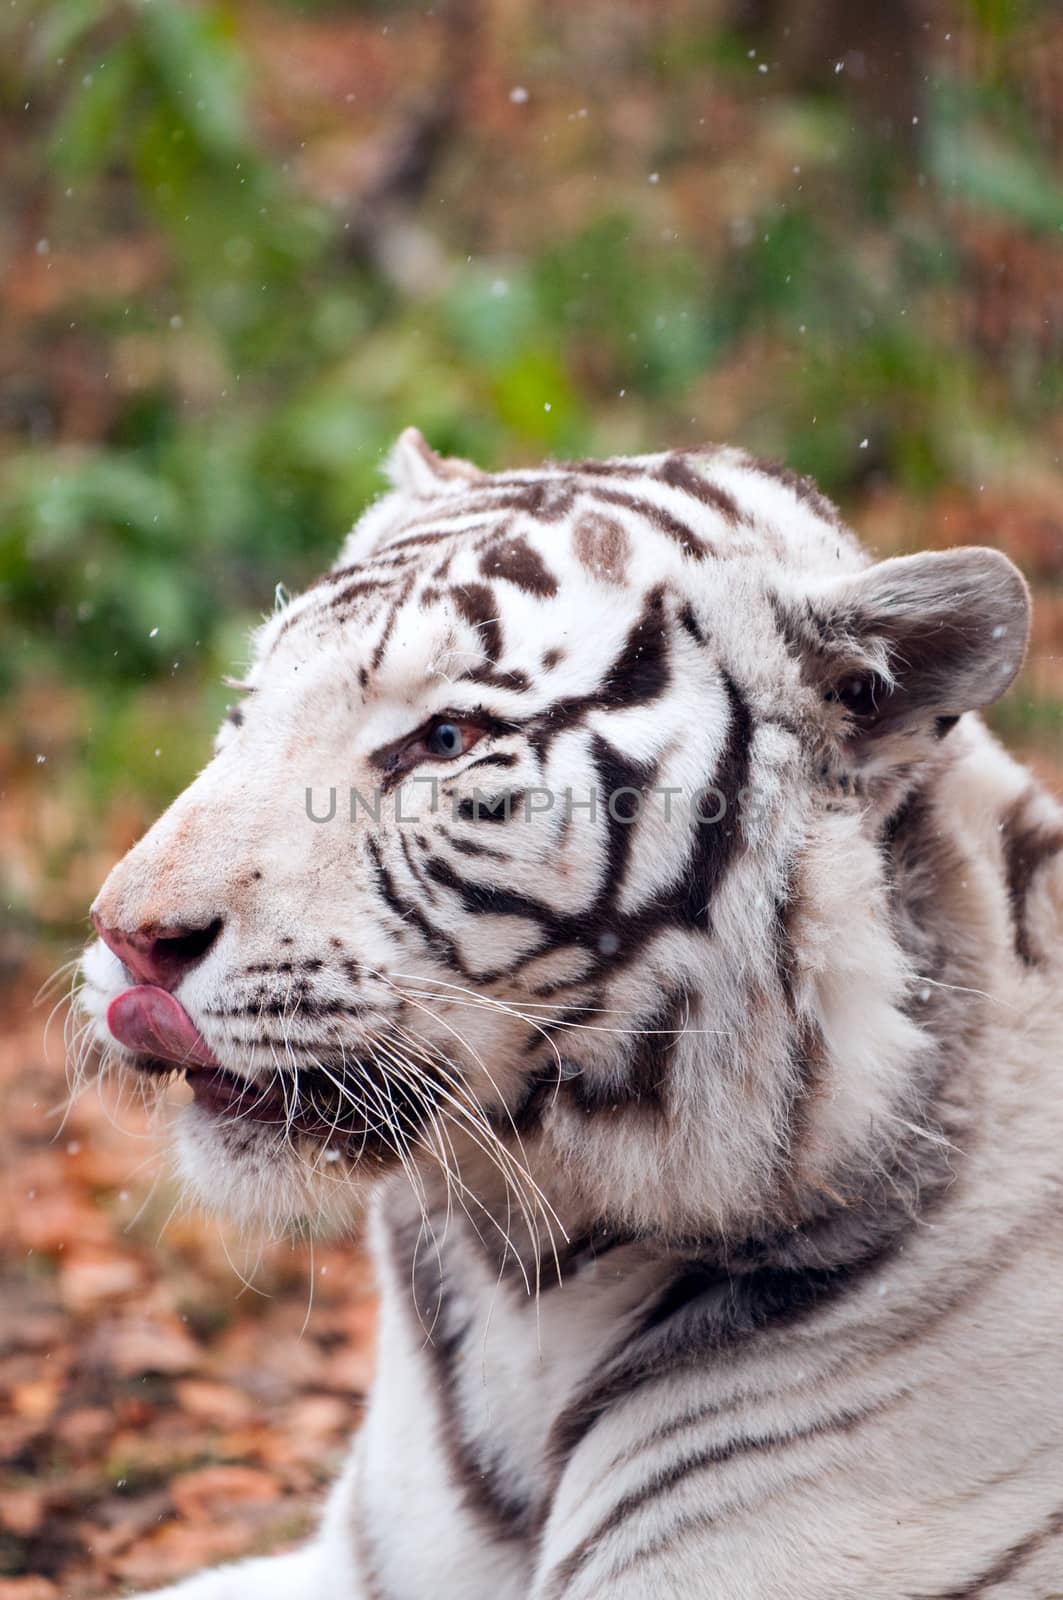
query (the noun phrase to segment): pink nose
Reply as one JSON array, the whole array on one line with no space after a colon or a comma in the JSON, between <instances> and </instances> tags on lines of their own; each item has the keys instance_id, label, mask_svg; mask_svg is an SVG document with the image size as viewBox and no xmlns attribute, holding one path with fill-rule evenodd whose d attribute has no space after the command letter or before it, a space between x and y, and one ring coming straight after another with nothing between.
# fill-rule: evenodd
<instances>
[{"instance_id":1,"label":"pink nose","mask_svg":"<svg viewBox=\"0 0 1063 1600\"><path fill-rule=\"evenodd\" d=\"M98 935L129 970L137 981L173 991L186 975L207 953L216 941L222 929L222 918L216 918L208 924L197 928L181 925L165 927L151 924L129 931L103 925L98 914L93 912L93 919Z\"/></svg>"}]
</instances>

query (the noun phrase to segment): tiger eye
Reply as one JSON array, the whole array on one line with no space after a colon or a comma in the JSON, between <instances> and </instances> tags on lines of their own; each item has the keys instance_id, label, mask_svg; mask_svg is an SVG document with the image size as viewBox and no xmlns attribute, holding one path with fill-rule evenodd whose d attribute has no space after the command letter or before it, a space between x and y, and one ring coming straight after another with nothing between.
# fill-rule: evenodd
<instances>
[{"instance_id":1,"label":"tiger eye","mask_svg":"<svg viewBox=\"0 0 1063 1600\"><path fill-rule=\"evenodd\" d=\"M443 722L434 727L427 736L425 743L430 753L442 757L452 757L462 753L464 741L461 729L455 723Z\"/></svg>"}]
</instances>

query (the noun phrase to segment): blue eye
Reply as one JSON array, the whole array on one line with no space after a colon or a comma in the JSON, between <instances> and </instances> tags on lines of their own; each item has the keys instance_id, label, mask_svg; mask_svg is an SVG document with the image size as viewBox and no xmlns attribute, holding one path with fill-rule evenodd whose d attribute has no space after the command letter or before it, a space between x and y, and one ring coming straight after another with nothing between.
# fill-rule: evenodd
<instances>
[{"instance_id":1,"label":"blue eye","mask_svg":"<svg viewBox=\"0 0 1063 1600\"><path fill-rule=\"evenodd\" d=\"M461 728L456 724L449 722L440 722L428 734L424 744L431 754L444 758L450 758L463 753L465 743Z\"/></svg>"}]
</instances>

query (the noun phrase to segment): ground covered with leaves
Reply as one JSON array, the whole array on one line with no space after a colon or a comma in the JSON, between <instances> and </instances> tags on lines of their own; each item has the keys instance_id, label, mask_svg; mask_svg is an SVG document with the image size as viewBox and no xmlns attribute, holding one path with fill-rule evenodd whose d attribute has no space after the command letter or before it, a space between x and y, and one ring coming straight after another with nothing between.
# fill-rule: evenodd
<instances>
[{"instance_id":1,"label":"ground covered with leaves","mask_svg":"<svg viewBox=\"0 0 1063 1600\"><path fill-rule=\"evenodd\" d=\"M374 1309L364 1258L356 1245L254 1244L181 1207L143 1109L110 1093L86 1092L61 1121L66 1094L60 1027L42 1044L46 1006L0 1041L4 1229L0 1244L0 1575L0 1600L59 1600L60 1596L94 1597L155 1586L207 1563L275 1547L306 1532L358 1417L371 1373Z\"/></svg>"}]
</instances>

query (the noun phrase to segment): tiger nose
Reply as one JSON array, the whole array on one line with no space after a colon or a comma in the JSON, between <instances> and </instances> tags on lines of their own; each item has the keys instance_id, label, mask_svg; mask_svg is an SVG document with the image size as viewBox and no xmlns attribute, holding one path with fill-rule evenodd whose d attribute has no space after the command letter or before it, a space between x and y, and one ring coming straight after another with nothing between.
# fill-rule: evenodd
<instances>
[{"instance_id":1,"label":"tiger nose","mask_svg":"<svg viewBox=\"0 0 1063 1600\"><path fill-rule=\"evenodd\" d=\"M98 913L92 912L92 919L100 938L126 966L137 980L170 991L174 990L191 969L205 956L217 940L223 925L220 916L200 928L184 925L164 926L150 924L131 930L105 926Z\"/></svg>"}]
</instances>

